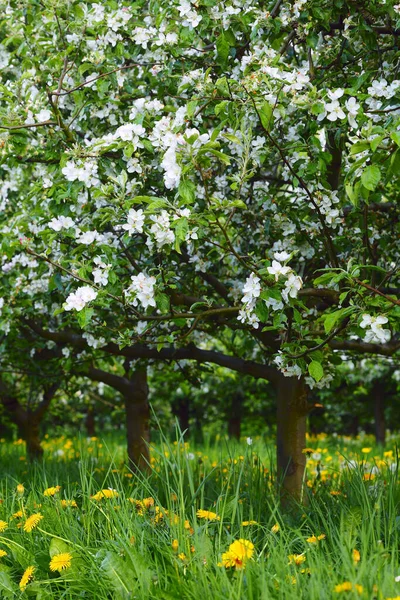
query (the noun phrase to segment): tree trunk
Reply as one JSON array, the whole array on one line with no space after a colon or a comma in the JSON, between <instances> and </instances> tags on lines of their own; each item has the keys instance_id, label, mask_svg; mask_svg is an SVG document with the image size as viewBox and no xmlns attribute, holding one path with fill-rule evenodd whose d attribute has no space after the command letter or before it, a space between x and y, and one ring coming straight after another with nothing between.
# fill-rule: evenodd
<instances>
[{"instance_id":1,"label":"tree trunk","mask_svg":"<svg viewBox=\"0 0 400 600\"><path fill-rule=\"evenodd\" d=\"M282 374L279 378L277 386L278 397L277 416L277 462L278 482L280 486L282 505L291 505L293 500L299 502L304 501L303 494L303 487L306 462L306 456L303 452L306 445L306 423L308 410L306 386L303 379L299 380L295 377L285 378Z\"/></svg>"},{"instance_id":2,"label":"tree trunk","mask_svg":"<svg viewBox=\"0 0 400 600\"><path fill-rule=\"evenodd\" d=\"M375 426L375 432L376 440L377 444L385 445L386 430L385 415L385 393L384 386L381 381L376 381L372 387L372 396L374 406Z\"/></svg>"},{"instance_id":3,"label":"tree trunk","mask_svg":"<svg viewBox=\"0 0 400 600\"><path fill-rule=\"evenodd\" d=\"M174 415L178 420L179 426L181 433L187 432L184 434L187 436L189 435L190 403L189 397L186 396L178 398L173 407L172 411Z\"/></svg>"},{"instance_id":4,"label":"tree trunk","mask_svg":"<svg viewBox=\"0 0 400 600\"><path fill-rule=\"evenodd\" d=\"M228 416L228 433L229 437L235 439L240 440L241 432L242 409L243 397L242 393L239 391L232 396L230 408Z\"/></svg>"},{"instance_id":5,"label":"tree trunk","mask_svg":"<svg viewBox=\"0 0 400 600\"><path fill-rule=\"evenodd\" d=\"M86 430L88 437L95 437L96 435L96 428L95 417L94 412L92 407L88 407L88 410L86 415L85 422Z\"/></svg>"},{"instance_id":6,"label":"tree trunk","mask_svg":"<svg viewBox=\"0 0 400 600\"><path fill-rule=\"evenodd\" d=\"M29 461L40 460L43 456L43 449L41 445L40 430L40 420L34 417L34 415L27 413L25 418L17 423L19 435L26 443L26 453Z\"/></svg>"},{"instance_id":7,"label":"tree trunk","mask_svg":"<svg viewBox=\"0 0 400 600\"><path fill-rule=\"evenodd\" d=\"M150 454L149 450L150 436L150 410L148 400L148 395L147 372L146 367L139 367L134 372L130 380L131 384L124 395L126 417L127 439L127 447L130 466L133 471L140 471L144 472L150 470Z\"/></svg>"}]
</instances>

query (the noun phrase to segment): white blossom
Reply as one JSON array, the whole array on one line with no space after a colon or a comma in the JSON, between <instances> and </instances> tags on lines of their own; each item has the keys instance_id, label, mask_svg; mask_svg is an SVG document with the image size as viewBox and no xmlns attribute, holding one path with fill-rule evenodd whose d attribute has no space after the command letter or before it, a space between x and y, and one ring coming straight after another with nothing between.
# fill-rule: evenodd
<instances>
[{"instance_id":1,"label":"white blossom","mask_svg":"<svg viewBox=\"0 0 400 600\"><path fill-rule=\"evenodd\" d=\"M128 289L124 293L129 296L133 295L134 297L132 303L136 307L139 301L145 309L149 306L155 307L156 305L154 294L154 287L156 282L156 278L151 276L146 276L143 272L131 277L132 282Z\"/></svg>"},{"instance_id":2,"label":"white blossom","mask_svg":"<svg viewBox=\"0 0 400 600\"><path fill-rule=\"evenodd\" d=\"M379 314L377 317L367 314L363 314L362 319L360 323L360 327L364 329L370 328L366 333L364 339L366 342L370 342L385 343L389 341L391 337L391 333L389 329L383 329L384 324L388 323L388 318Z\"/></svg>"},{"instance_id":3,"label":"white blossom","mask_svg":"<svg viewBox=\"0 0 400 600\"><path fill-rule=\"evenodd\" d=\"M122 228L127 231L128 234L131 235L135 233L142 233L145 219L144 213L142 209L136 210L131 208L128 213L127 223L122 225Z\"/></svg>"},{"instance_id":4,"label":"white blossom","mask_svg":"<svg viewBox=\"0 0 400 600\"><path fill-rule=\"evenodd\" d=\"M85 285L87 286L82 286L68 296L64 305L64 309L67 311L75 310L78 311L82 310L86 305L97 297L97 293L91 286Z\"/></svg>"},{"instance_id":5,"label":"white blossom","mask_svg":"<svg viewBox=\"0 0 400 600\"><path fill-rule=\"evenodd\" d=\"M68 229L76 226L72 218L63 216L59 216L61 217L54 218L48 223L48 227L52 229L57 232L62 230L63 229Z\"/></svg>"}]
</instances>

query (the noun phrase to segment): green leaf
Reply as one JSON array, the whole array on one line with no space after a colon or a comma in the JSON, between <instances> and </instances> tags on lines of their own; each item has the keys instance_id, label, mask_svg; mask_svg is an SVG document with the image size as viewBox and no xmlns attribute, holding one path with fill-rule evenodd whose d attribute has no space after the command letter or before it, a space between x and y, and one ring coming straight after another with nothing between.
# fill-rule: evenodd
<instances>
[{"instance_id":1,"label":"green leaf","mask_svg":"<svg viewBox=\"0 0 400 600\"><path fill-rule=\"evenodd\" d=\"M329 334L338 322L353 312L354 312L355 308L356 307L352 306L348 307L342 308L331 313L326 314L324 317L324 328L326 333Z\"/></svg>"},{"instance_id":2,"label":"green leaf","mask_svg":"<svg viewBox=\"0 0 400 600\"><path fill-rule=\"evenodd\" d=\"M111 587L114 591L120 594L120 598L129 598L133 592L133 579L134 573L119 555L111 551L103 552L105 551L100 551L97 556L102 559L100 564L100 568Z\"/></svg>"},{"instance_id":3,"label":"green leaf","mask_svg":"<svg viewBox=\"0 0 400 600\"><path fill-rule=\"evenodd\" d=\"M6 571L0 571L0 590L1 598L8 599L12 599L17 597L19 590L16 584L12 580L11 576Z\"/></svg>"},{"instance_id":4,"label":"green leaf","mask_svg":"<svg viewBox=\"0 0 400 600\"><path fill-rule=\"evenodd\" d=\"M229 55L230 46L223 31L219 36L216 41L217 56L217 60L218 64L224 67L227 63Z\"/></svg>"},{"instance_id":5,"label":"green leaf","mask_svg":"<svg viewBox=\"0 0 400 600\"><path fill-rule=\"evenodd\" d=\"M52 538L51 543L50 541L49 552L50 558L53 558L55 555L65 553L70 553L71 551L71 547L67 543L60 539L56 538Z\"/></svg>"},{"instance_id":6,"label":"green leaf","mask_svg":"<svg viewBox=\"0 0 400 600\"><path fill-rule=\"evenodd\" d=\"M270 131L273 121L273 108L268 102L264 102L259 108L258 106L258 111L263 128L267 131Z\"/></svg>"},{"instance_id":7,"label":"green leaf","mask_svg":"<svg viewBox=\"0 0 400 600\"><path fill-rule=\"evenodd\" d=\"M76 313L79 324L82 330L83 329L91 322L92 317L94 313L94 309L90 307L86 307Z\"/></svg>"},{"instance_id":8,"label":"green leaf","mask_svg":"<svg viewBox=\"0 0 400 600\"><path fill-rule=\"evenodd\" d=\"M320 362L313 360L308 366L308 371L311 377L317 382L321 380L324 375L324 371L322 366Z\"/></svg>"},{"instance_id":9,"label":"green leaf","mask_svg":"<svg viewBox=\"0 0 400 600\"><path fill-rule=\"evenodd\" d=\"M192 204L195 200L195 191L196 187L194 183L186 179L182 179L179 185L178 192L183 201L187 204Z\"/></svg>"},{"instance_id":10,"label":"green leaf","mask_svg":"<svg viewBox=\"0 0 400 600\"><path fill-rule=\"evenodd\" d=\"M345 183L345 187L346 193L350 200L353 206L357 207L358 206L358 202L360 187L360 181L357 181L353 186L349 183Z\"/></svg>"},{"instance_id":11,"label":"green leaf","mask_svg":"<svg viewBox=\"0 0 400 600\"><path fill-rule=\"evenodd\" d=\"M361 177L361 181L364 187L368 190L373 191L377 186L379 182L381 177L381 173L379 167L376 165L370 165L365 168L362 173Z\"/></svg>"},{"instance_id":12,"label":"green leaf","mask_svg":"<svg viewBox=\"0 0 400 600\"><path fill-rule=\"evenodd\" d=\"M390 134L390 138L399 146L400 146L400 131L395 131Z\"/></svg>"},{"instance_id":13,"label":"green leaf","mask_svg":"<svg viewBox=\"0 0 400 600\"><path fill-rule=\"evenodd\" d=\"M266 303L262 300L257 302L255 309L255 313L262 323L266 323L268 321L269 315L269 310L265 304Z\"/></svg>"},{"instance_id":14,"label":"green leaf","mask_svg":"<svg viewBox=\"0 0 400 600\"><path fill-rule=\"evenodd\" d=\"M158 292L155 296L156 305L163 314L168 313L170 309L170 301L168 295L162 292Z\"/></svg>"},{"instance_id":15,"label":"green leaf","mask_svg":"<svg viewBox=\"0 0 400 600\"><path fill-rule=\"evenodd\" d=\"M382 135L378 136L372 140L371 139L370 146L372 151L375 152L379 145L385 137L385 135Z\"/></svg>"},{"instance_id":16,"label":"green leaf","mask_svg":"<svg viewBox=\"0 0 400 600\"><path fill-rule=\"evenodd\" d=\"M223 136L224 137L230 141L236 144L241 145L241 143L240 139L236 136L232 134L230 134L224 133Z\"/></svg>"},{"instance_id":17,"label":"green leaf","mask_svg":"<svg viewBox=\"0 0 400 600\"><path fill-rule=\"evenodd\" d=\"M158 212L159 209L164 207L167 205L167 201L162 199L156 199L147 206L146 212L151 213Z\"/></svg>"},{"instance_id":18,"label":"green leaf","mask_svg":"<svg viewBox=\"0 0 400 600\"><path fill-rule=\"evenodd\" d=\"M193 101L188 102L186 111L189 118L192 118L198 106L198 102L197 100L193 100Z\"/></svg>"},{"instance_id":19,"label":"green leaf","mask_svg":"<svg viewBox=\"0 0 400 600\"><path fill-rule=\"evenodd\" d=\"M360 141L362 142L357 142L351 146L350 150L350 154L353 155L363 152L369 148L370 144L368 141Z\"/></svg>"}]
</instances>

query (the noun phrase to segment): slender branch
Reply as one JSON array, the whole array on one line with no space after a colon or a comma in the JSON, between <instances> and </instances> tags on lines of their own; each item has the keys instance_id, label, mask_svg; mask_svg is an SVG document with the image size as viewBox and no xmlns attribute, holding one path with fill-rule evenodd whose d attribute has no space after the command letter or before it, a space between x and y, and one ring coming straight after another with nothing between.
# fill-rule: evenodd
<instances>
[{"instance_id":1,"label":"slender branch","mask_svg":"<svg viewBox=\"0 0 400 600\"><path fill-rule=\"evenodd\" d=\"M378 295L384 298L389 302L390 302L395 305L400 306L400 300L395 299L387 295L383 292L377 289L370 285L365 283L358 279L356 278L353 280L361 286L367 289L373 293Z\"/></svg>"},{"instance_id":2,"label":"slender branch","mask_svg":"<svg viewBox=\"0 0 400 600\"><path fill-rule=\"evenodd\" d=\"M55 90L49 93L54 96L62 96L70 94L84 87L89 85L97 80L108 76L114 73L119 71L129 69L138 66L153 66L158 65L163 63L138 63L130 63L129 65L125 65L99 75L78 85L75 87L68 90L62 91Z\"/></svg>"},{"instance_id":3,"label":"slender branch","mask_svg":"<svg viewBox=\"0 0 400 600\"><path fill-rule=\"evenodd\" d=\"M56 121L48 120L40 123L30 123L18 125L10 126L5 126L0 124L0 129L7 130L16 130L28 128L35 128L45 126L57 126L58 124Z\"/></svg>"}]
</instances>

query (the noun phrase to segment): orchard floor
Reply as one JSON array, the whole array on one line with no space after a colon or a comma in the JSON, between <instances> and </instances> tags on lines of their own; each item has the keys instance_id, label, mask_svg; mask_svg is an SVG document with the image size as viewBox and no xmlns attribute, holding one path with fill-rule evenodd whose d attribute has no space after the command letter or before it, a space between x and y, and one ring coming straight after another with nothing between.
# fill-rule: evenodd
<instances>
[{"instance_id":1,"label":"orchard floor","mask_svg":"<svg viewBox=\"0 0 400 600\"><path fill-rule=\"evenodd\" d=\"M25 462L23 443L0 442L1 483L0 488L0 599L30 598L40 600L86 598L92 600L157 599L230 600L363 598L367 600L400 598L400 570L398 562L400 519L400 498L398 464L396 457L396 437L389 438L386 449L378 449L369 437L358 439L320 436L308 439L308 506L283 514L277 505L271 463L273 444L254 439L252 446L244 440L238 445L219 440L202 448L193 448L181 442L161 443L152 448L152 475L139 479L123 466L122 440L46 439L45 444L45 462L32 467Z\"/></svg>"}]
</instances>

